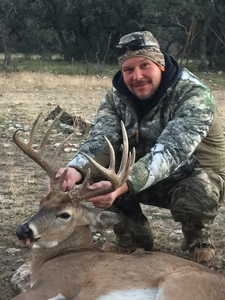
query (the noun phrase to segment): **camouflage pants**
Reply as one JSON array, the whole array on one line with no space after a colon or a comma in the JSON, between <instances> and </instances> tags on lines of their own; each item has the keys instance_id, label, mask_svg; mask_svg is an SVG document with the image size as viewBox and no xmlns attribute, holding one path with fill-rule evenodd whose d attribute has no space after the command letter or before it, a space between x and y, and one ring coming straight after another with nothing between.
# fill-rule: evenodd
<instances>
[{"instance_id":1,"label":"camouflage pants","mask_svg":"<svg viewBox=\"0 0 225 300\"><path fill-rule=\"evenodd\" d=\"M124 221L113 227L118 243L124 246L142 246L153 240L153 235L148 220L141 210L140 203L170 209L173 218L175 222L181 222L184 238L181 249L185 251L195 246L207 245L211 243L211 236L210 227L216 216L221 202L224 196L224 186L225 174L219 175L210 169L196 168L192 174L182 180L174 182L167 180L162 181L147 189L135 195L123 195L117 198L110 209L121 213L125 216Z\"/></svg>"}]
</instances>

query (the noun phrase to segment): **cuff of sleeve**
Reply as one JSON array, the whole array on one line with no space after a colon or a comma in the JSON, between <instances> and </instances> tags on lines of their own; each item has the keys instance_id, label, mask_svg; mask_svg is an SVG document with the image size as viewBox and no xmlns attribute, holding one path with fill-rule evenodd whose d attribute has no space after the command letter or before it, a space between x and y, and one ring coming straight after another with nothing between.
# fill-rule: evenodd
<instances>
[{"instance_id":1,"label":"cuff of sleeve","mask_svg":"<svg viewBox=\"0 0 225 300\"><path fill-rule=\"evenodd\" d=\"M82 170L77 167L71 165L67 165L67 167L76 169L81 175L81 179L78 183L77 181L76 184L82 184L85 178L85 175Z\"/></svg>"},{"instance_id":2,"label":"cuff of sleeve","mask_svg":"<svg viewBox=\"0 0 225 300\"><path fill-rule=\"evenodd\" d=\"M128 186L129 190L129 191L126 193L131 195L135 194L132 183L130 182L132 181L127 180L126 182Z\"/></svg>"}]
</instances>

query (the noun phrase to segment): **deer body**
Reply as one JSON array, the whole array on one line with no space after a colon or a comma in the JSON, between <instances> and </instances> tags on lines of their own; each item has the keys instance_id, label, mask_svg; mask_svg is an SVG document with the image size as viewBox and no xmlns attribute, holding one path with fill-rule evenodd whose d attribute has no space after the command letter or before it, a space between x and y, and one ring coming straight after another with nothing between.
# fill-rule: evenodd
<instances>
[{"instance_id":1,"label":"deer body","mask_svg":"<svg viewBox=\"0 0 225 300\"><path fill-rule=\"evenodd\" d=\"M41 201L39 211L17 229L17 235L19 239L33 243L33 250L31 266L31 288L12 299L15 300L129 300L188 300L192 299L201 300L225 300L225 277L199 264L167 254L159 253L149 253L139 250L129 255L104 252L93 248L92 237L90 226L105 228L119 223L123 217L114 213L81 205L80 201L97 194L104 194L114 190L126 180L134 162L134 154L128 155L128 143L125 136L123 161L118 173L114 172L115 161L110 161L110 169L105 169L95 163L92 159L88 158L111 182L112 186L102 190L92 190L88 188L89 174L85 179L81 188L73 194L63 193L60 188L65 174L56 179L53 165L57 155L53 155L50 163L41 156L49 130L40 146L40 151L34 151L31 147L33 133L35 128L33 127L30 140L27 145L19 140L16 132L13 137L17 145L30 157L46 170L54 187Z\"/></svg>"},{"instance_id":2,"label":"deer body","mask_svg":"<svg viewBox=\"0 0 225 300\"><path fill-rule=\"evenodd\" d=\"M46 261L44 260L45 254L50 250L34 248L33 250L32 267L33 271L32 276L33 285L31 289L17 296L12 300L45 300L53 298L60 294L64 295L66 299L74 296L73 300L99 300L122 299L143 300L151 299L158 300L188 300L192 299L201 300L211 299L216 300L220 300L225 299L225 277L212 271L205 267L184 259L167 254L159 253L148 253L137 250L134 254L127 255L112 253L101 252L93 249L74 249L74 245L72 249L67 249L58 256L50 258L47 254ZM85 234L86 239L89 228L85 226L85 229L81 226L76 234L71 235L72 243L81 232ZM39 268L35 264L36 258L38 261ZM41 256L43 260L41 265L39 265ZM54 254L56 249L51 249Z\"/></svg>"},{"instance_id":3,"label":"deer body","mask_svg":"<svg viewBox=\"0 0 225 300\"><path fill-rule=\"evenodd\" d=\"M93 248L92 235L89 224L93 224L98 218L101 222L102 227L106 226L104 221L110 217L117 222L121 219L114 218L114 213L101 211L97 209L91 210L80 204L71 208L71 215L74 215L73 231L68 230L71 224L65 221L65 228L56 236L50 234L56 215L61 215L69 206L70 198L65 198L69 200L59 207L54 215L51 207L42 206L37 214L21 226L32 228L33 234L32 239L40 238L33 248L31 267L31 289L17 296L12 300L56 300L60 299L87 300L124 300L128 299L137 300L187 300L191 299L202 300L210 299L217 300L225 300L225 277L203 266L187 260L164 253L148 253L138 249L134 254L127 255L103 252ZM47 247L50 240L54 246ZM60 293L65 298L56 298ZM39 225L44 221L46 228ZM43 234L49 229L48 235Z\"/></svg>"}]
</instances>

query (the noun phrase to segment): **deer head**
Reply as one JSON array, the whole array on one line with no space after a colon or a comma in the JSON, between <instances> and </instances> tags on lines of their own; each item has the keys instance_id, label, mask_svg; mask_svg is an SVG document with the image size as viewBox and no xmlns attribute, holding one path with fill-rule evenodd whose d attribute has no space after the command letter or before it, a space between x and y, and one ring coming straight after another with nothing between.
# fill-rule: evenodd
<instances>
[{"instance_id":1,"label":"deer head","mask_svg":"<svg viewBox=\"0 0 225 300\"><path fill-rule=\"evenodd\" d=\"M41 114L38 117L34 123L27 144L20 139L18 130L14 133L13 138L17 146L29 157L44 169L49 176L51 189L47 195L41 201L39 211L26 222L19 226L16 232L18 238L25 243L29 242L34 243L40 247L53 247L71 235L75 227L84 225L90 222L92 226L103 228L109 225L111 226L121 221L122 217L114 213L95 208L91 209L88 207L80 209L80 202L88 198L109 193L115 190L119 187L126 181L135 161L135 149L130 153L128 147L128 140L124 124L121 120L121 125L123 140L123 151L121 164L118 172L115 171L115 155L113 147L105 136L105 139L109 148L110 157L110 161L108 169L102 166L90 157L84 153L83 154L100 172L104 177L110 181L111 185L103 188L89 189L89 185L91 173L89 170L82 184L75 191L67 192L62 192L61 187L62 183L66 175L67 169L61 176L56 177L57 170L55 164L57 158L63 146L71 135L64 140L53 154L50 159L44 157L43 152L52 130L64 111L62 111L55 119L44 135L38 149L33 149L32 144Z\"/></svg>"}]
</instances>

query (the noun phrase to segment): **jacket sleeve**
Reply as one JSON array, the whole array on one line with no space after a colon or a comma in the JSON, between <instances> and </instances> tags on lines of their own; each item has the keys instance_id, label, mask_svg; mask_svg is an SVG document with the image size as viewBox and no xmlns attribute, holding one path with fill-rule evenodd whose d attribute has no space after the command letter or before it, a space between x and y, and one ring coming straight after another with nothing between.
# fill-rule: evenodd
<instances>
[{"instance_id":1,"label":"jacket sleeve","mask_svg":"<svg viewBox=\"0 0 225 300\"><path fill-rule=\"evenodd\" d=\"M129 177L128 182L131 193L137 193L166 178L175 173L179 168L187 163L197 146L206 135L212 125L215 109L213 98L208 88L199 82L188 82L185 80L181 81L179 87L171 100L173 115L171 119L166 125L160 136L158 137L157 142L151 151L137 161Z\"/></svg>"},{"instance_id":2,"label":"jacket sleeve","mask_svg":"<svg viewBox=\"0 0 225 300\"><path fill-rule=\"evenodd\" d=\"M94 125L90 133L90 137L88 139L80 148L72 160L68 165L70 167L74 167L78 170L85 176L90 167L92 175L100 175L98 170L94 167L89 162L82 153L83 152L88 155L94 159L104 167L108 167L109 163L109 153L107 145L104 136L106 136L113 145L116 152L119 149L121 142L122 135L120 121L121 119L114 107L113 102L113 94L110 90L102 100L99 107L97 116L94 121Z\"/></svg>"}]
</instances>

